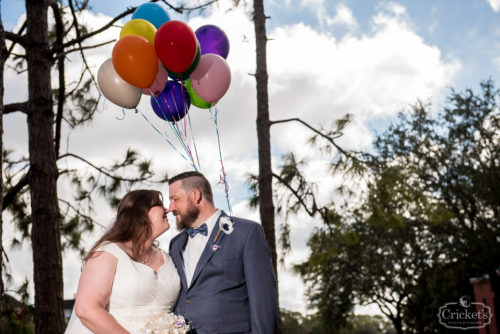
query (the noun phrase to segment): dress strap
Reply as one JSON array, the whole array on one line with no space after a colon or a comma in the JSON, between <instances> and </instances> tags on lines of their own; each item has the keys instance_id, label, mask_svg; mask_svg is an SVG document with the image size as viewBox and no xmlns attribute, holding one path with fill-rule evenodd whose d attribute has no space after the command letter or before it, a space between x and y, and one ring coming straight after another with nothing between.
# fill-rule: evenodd
<instances>
[{"instance_id":1,"label":"dress strap","mask_svg":"<svg viewBox=\"0 0 500 334\"><path fill-rule=\"evenodd\" d=\"M97 247L95 251L98 252L104 251L112 255L118 259L122 259L125 254L126 254L116 243L110 242L105 242Z\"/></svg>"}]
</instances>

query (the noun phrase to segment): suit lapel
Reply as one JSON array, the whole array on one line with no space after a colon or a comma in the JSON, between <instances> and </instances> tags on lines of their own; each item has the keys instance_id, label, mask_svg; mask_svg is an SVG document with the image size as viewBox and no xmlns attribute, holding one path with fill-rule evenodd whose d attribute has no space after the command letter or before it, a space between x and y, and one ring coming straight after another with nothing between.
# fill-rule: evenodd
<instances>
[{"instance_id":1,"label":"suit lapel","mask_svg":"<svg viewBox=\"0 0 500 334\"><path fill-rule=\"evenodd\" d=\"M184 250L187 243L188 234L184 231L180 236L177 244L180 247L176 247L174 256L176 256L178 265L177 267L181 279L181 283L187 291L187 283L184 268L183 250Z\"/></svg>"},{"instance_id":2,"label":"suit lapel","mask_svg":"<svg viewBox=\"0 0 500 334\"><path fill-rule=\"evenodd\" d=\"M218 249L223 238L225 233L221 231L215 243L214 244L214 240L216 236L219 231L219 222L222 216L227 216L223 210L218 218L209 238L202 254L196 266L190 286L190 288L193 286L197 278L201 272L204 267L213 255Z\"/></svg>"}]
</instances>

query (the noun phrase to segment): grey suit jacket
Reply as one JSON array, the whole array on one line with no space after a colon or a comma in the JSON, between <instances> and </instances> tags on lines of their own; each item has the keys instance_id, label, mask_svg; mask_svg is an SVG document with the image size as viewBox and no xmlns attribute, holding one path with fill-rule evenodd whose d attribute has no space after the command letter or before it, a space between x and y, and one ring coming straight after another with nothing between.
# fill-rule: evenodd
<instances>
[{"instance_id":1,"label":"grey suit jacket","mask_svg":"<svg viewBox=\"0 0 500 334\"><path fill-rule=\"evenodd\" d=\"M232 233L227 235L222 231L214 244L214 239L219 229L219 221L217 221L196 267L191 284L188 289L184 271L183 252L188 239L187 233L183 232L176 236L170 243L169 251L181 278L182 286L180 296L174 311L184 316L190 323L197 334L235 333L273 334L278 332L278 314L275 276L272 264L271 255L261 225L255 222L234 217L229 217L234 224ZM228 215L222 212L220 217Z\"/></svg>"}]
</instances>

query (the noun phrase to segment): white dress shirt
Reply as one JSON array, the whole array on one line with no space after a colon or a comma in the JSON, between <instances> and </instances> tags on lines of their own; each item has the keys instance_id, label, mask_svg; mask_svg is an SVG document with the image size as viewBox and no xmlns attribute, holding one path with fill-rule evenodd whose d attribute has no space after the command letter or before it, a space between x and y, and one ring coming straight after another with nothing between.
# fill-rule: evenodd
<instances>
[{"instance_id":1,"label":"white dress shirt","mask_svg":"<svg viewBox=\"0 0 500 334\"><path fill-rule=\"evenodd\" d=\"M198 233L192 238L188 236L188 240L185 249L183 253L184 265L184 270L188 287L190 286L197 264L206 246L208 240L219 217L221 213L221 210L217 210L205 223L207 226L207 236L202 235Z\"/></svg>"}]
</instances>

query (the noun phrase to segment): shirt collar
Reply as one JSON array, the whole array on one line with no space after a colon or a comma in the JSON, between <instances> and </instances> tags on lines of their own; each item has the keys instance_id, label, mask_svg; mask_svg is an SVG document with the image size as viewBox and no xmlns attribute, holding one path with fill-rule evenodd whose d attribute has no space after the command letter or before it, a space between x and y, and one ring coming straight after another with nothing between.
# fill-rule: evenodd
<instances>
[{"instance_id":1,"label":"shirt collar","mask_svg":"<svg viewBox=\"0 0 500 334\"><path fill-rule=\"evenodd\" d=\"M207 233L207 237L209 237L221 213L221 209L217 209L215 213L205 221L208 230Z\"/></svg>"}]
</instances>

